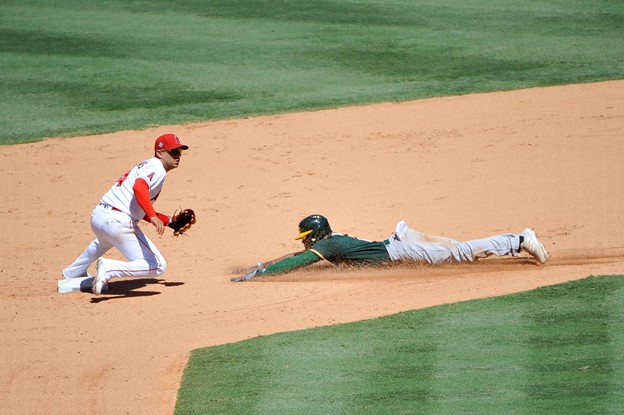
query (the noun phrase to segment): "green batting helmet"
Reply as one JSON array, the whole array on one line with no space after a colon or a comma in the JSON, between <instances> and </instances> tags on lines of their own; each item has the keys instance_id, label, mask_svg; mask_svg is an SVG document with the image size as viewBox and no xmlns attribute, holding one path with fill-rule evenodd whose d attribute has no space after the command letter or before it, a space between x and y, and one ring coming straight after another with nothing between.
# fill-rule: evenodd
<instances>
[{"instance_id":1,"label":"green batting helmet","mask_svg":"<svg viewBox=\"0 0 624 415\"><path fill-rule=\"evenodd\" d=\"M328 220L322 215L315 214L307 217L300 221L299 225L299 229L300 235L295 239L302 239L311 238L311 240L315 242L319 240L324 238L332 233Z\"/></svg>"}]
</instances>

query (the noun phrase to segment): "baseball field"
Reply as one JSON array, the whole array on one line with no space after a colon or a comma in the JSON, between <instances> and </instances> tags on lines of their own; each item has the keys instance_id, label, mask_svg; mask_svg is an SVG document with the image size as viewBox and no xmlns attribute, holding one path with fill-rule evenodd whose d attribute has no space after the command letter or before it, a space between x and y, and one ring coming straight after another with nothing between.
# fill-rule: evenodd
<instances>
[{"instance_id":1,"label":"baseball field","mask_svg":"<svg viewBox=\"0 0 624 415\"><path fill-rule=\"evenodd\" d=\"M624 164L620 161L624 150L624 10L619 1L435 1L280 1L82 2L3 1L0 43L2 197L0 219L8 228L0 242L0 414L383 413L617 413L623 405L622 335L624 254ZM147 224L143 227L167 259L168 269L161 279L114 279L107 294L55 293L60 271L90 243L89 214L103 193L129 167L150 156L155 137L173 131L190 147L169 177L155 208L167 214L186 206L195 209L199 221L185 237L157 236ZM553 257L544 267L524 257L485 260L463 266L344 268L323 264L290 274L235 284L228 280L250 265L299 249L297 222L312 212L326 215L334 230L369 239L387 238L401 218L417 229L462 240L534 227Z\"/></svg>"}]
</instances>

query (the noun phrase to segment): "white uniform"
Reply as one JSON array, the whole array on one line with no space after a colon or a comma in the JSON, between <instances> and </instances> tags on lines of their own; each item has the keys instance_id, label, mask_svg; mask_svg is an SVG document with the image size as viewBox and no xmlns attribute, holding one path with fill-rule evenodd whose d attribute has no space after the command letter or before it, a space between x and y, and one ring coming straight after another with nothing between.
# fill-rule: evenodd
<instances>
[{"instance_id":1,"label":"white uniform","mask_svg":"<svg viewBox=\"0 0 624 415\"><path fill-rule=\"evenodd\" d=\"M70 265L62 271L64 278L77 278L86 276L88 267L113 247L117 248L128 260L129 262L102 258L100 264L106 272L107 278L127 276L128 277L141 277L158 276L164 273L166 268L166 262L157 248L138 226L139 222L144 218L145 213L138 203L134 194L133 187L137 179L141 178L147 182L151 201L155 201L160 193L166 176L166 171L161 161L157 158L153 157L138 164L120 178L102 198L98 206L92 211L91 220L91 227L96 237L82 254Z\"/></svg>"}]
</instances>

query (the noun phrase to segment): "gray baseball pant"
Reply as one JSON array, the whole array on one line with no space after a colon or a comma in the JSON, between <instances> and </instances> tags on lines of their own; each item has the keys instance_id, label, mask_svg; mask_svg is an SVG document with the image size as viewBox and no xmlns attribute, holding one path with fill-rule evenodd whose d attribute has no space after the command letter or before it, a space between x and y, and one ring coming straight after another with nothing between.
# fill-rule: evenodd
<instances>
[{"instance_id":1,"label":"gray baseball pant","mask_svg":"<svg viewBox=\"0 0 624 415\"><path fill-rule=\"evenodd\" d=\"M473 262L479 258L484 258L492 255L499 256L517 255L520 250L520 239L518 234L500 234L481 239L462 242L440 236L420 232L409 228L405 222L401 221L397 225L395 234L387 240L386 248L392 261L407 260L430 264L458 263Z\"/></svg>"}]
</instances>

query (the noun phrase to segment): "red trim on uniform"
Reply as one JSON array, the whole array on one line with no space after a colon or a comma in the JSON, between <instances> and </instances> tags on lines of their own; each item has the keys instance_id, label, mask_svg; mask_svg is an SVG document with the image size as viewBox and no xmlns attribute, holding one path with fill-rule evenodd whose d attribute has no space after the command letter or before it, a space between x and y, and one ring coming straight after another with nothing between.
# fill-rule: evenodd
<instances>
[{"instance_id":1,"label":"red trim on uniform","mask_svg":"<svg viewBox=\"0 0 624 415\"><path fill-rule=\"evenodd\" d=\"M169 225L170 221L171 220L169 216L166 215L161 213L157 213L158 218L162 221L164 225Z\"/></svg>"},{"instance_id":2,"label":"red trim on uniform","mask_svg":"<svg viewBox=\"0 0 624 415\"><path fill-rule=\"evenodd\" d=\"M133 190L137 201L139 205L144 211L148 220L156 216L157 216L151 201L149 193L149 186L147 182L142 178L138 178L133 186Z\"/></svg>"}]
</instances>

